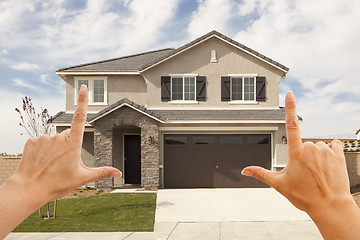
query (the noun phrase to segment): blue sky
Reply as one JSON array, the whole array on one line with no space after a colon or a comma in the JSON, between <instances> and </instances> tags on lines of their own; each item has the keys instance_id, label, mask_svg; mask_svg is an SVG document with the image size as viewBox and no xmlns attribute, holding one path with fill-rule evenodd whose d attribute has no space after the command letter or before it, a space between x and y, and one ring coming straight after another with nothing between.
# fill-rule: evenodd
<instances>
[{"instance_id":1,"label":"blue sky","mask_svg":"<svg viewBox=\"0 0 360 240\"><path fill-rule=\"evenodd\" d=\"M360 34L360 0L314 0L310 1L298 0L145 0L54 0L50 1L32 0L0 0L0 107L2 111L0 122L0 152L15 153L21 152L27 137L19 135L22 131L18 124L19 117L13 108L21 106L21 98L26 95L31 97L37 107L47 107L52 115L65 108L65 83L54 72L58 68L152 50L170 47L178 47L214 29L255 50L289 67L290 71L280 85L280 102L283 106L285 93L289 90L293 90L297 98L299 115L303 116L302 133L304 137L331 136L335 135L354 134L360 127L360 82L359 78Z\"/></svg>"}]
</instances>

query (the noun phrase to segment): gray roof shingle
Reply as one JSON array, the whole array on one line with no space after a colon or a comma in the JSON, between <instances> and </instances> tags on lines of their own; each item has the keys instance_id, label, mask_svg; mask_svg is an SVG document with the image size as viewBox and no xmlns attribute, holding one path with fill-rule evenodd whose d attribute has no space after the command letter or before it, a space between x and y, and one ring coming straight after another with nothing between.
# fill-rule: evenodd
<instances>
[{"instance_id":1,"label":"gray roof shingle","mask_svg":"<svg viewBox=\"0 0 360 240\"><path fill-rule=\"evenodd\" d=\"M164 49L153 51L132 55L101 61L73 66L68 67L56 70L58 72L100 72L98 71L105 72L115 72L119 71L123 72L130 71L128 72L135 71L139 71L142 67L142 66L154 61L175 50L171 48L166 48L168 49Z\"/></svg>"},{"instance_id":2,"label":"gray roof shingle","mask_svg":"<svg viewBox=\"0 0 360 240\"><path fill-rule=\"evenodd\" d=\"M73 114L71 113L72 114L68 113L63 112L65 111L61 111L59 112L55 115L53 117L52 123L64 123L68 124L66 123L70 123L72 122ZM90 117L91 118L94 114L87 114L87 121L88 121Z\"/></svg>"},{"instance_id":3,"label":"gray roof shingle","mask_svg":"<svg viewBox=\"0 0 360 240\"><path fill-rule=\"evenodd\" d=\"M254 55L268 63L276 66L286 72L290 69L272 59L267 57L252 49L214 30L198 38L193 41L178 48L177 49L169 48L153 51L132 55L101 61L73 66L60 69L56 70L56 72L123 72L142 71L153 66L158 63L188 48L189 48L211 36L216 36Z\"/></svg>"},{"instance_id":4,"label":"gray roof shingle","mask_svg":"<svg viewBox=\"0 0 360 240\"><path fill-rule=\"evenodd\" d=\"M282 108L278 109L268 110L154 110L153 112L161 116L167 120L228 120L285 120L285 110Z\"/></svg>"},{"instance_id":5,"label":"gray roof shingle","mask_svg":"<svg viewBox=\"0 0 360 240\"><path fill-rule=\"evenodd\" d=\"M104 116L118 107L124 104L129 105L161 121L182 120L190 121L203 120L263 120L277 120L281 121L285 120L285 109L283 108L267 110L149 110L143 106L135 103L125 98L108 107L95 114L88 114L87 118L87 122L91 123L95 120ZM73 115L68 113L60 112L53 117L53 123L71 123Z\"/></svg>"}]
</instances>

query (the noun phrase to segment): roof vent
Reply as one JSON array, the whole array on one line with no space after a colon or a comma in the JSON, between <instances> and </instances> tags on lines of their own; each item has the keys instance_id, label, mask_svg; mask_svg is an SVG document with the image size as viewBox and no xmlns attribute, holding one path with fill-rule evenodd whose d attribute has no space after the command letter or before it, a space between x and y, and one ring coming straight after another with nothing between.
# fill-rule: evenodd
<instances>
[{"instance_id":1,"label":"roof vent","mask_svg":"<svg viewBox=\"0 0 360 240\"><path fill-rule=\"evenodd\" d=\"M217 62L216 54L216 50L211 50L211 57L210 62L215 63Z\"/></svg>"}]
</instances>

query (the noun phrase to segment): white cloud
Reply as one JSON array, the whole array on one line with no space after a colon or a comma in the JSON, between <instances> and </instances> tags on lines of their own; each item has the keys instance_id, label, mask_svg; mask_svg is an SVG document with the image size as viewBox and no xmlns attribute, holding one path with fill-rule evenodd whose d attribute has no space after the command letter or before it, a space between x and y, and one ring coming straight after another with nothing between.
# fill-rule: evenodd
<instances>
[{"instance_id":1,"label":"white cloud","mask_svg":"<svg viewBox=\"0 0 360 240\"><path fill-rule=\"evenodd\" d=\"M19 78L15 78L13 81L13 83L17 86L23 87L35 90L39 90L39 88L35 86L25 82L25 81Z\"/></svg>"},{"instance_id":2,"label":"white cloud","mask_svg":"<svg viewBox=\"0 0 360 240\"><path fill-rule=\"evenodd\" d=\"M233 1L229 0L217 1L219 0L198 0L199 5L197 11L193 13L191 21L188 27L188 31L192 39L197 38L204 34L213 30L216 30L222 32L227 32L227 23L234 14L234 10L233 12L234 5Z\"/></svg>"},{"instance_id":3,"label":"white cloud","mask_svg":"<svg viewBox=\"0 0 360 240\"><path fill-rule=\"evenodd\" d=\"M48 85L52 85L49 79L49 75L47 74L41 74L40 77L40 81L39 79L40 82L45 84Z\"/></svg>"},{"instance_id":4,"label":"white cloud","mask_svg":"<svg viewBox=\"0 0 360 240\"><path fill-rule=\"evenodd\" d=\"M3 49L1 52L2 55L8 55L9 53L10 52L6 49Z\"/></svg>"},{"instance_id":5,"label":"white cloud","mask_svg":"<svg viewBox=\"0 0 360 240\"><path fill-rule=\"evenodd\" d=\"M10 66L10 68L23 71L35 71L40 70L40 66L38 64L23 62L22 63L18 63Z\"/></svg>"},{"instance_id":6,"label":"white cloud","mask_svg":"<svg viewBox=\"0 0 360 240\"><path fill-rule=\"evenodd\" d=\"M121 11L117 12L117 9L113 9L109 1L88 1L85 9L79 11L69 12L61 7L56 10L58 13L43 14L43 18L50 19L50 23L43 21L40 26L41 37L34 39L36 45L42 46L45 50L43 58L47 58L52 66L57 65L60 63L73 64L88 62L110 58L141 51L146 51L153 46L161 35L162 30L174 15L179 0L170 1L166 0L151 1L145 0L132 0L134 1L125 2Z\"/></svg>"},{"instance_id":7,"label":"white cloud","mask_svg":"<svg viewBox=\"0 0 360 240\"><path fill-rule=\"evenodd\" d=\"M247 0L239 5L239 15L256 15L260 17L252 22L248 29L238 32L234 38L240 42L290 67L287 79L282 80L280 102L283 103L282 99L284 92L295 86L299 87L298 108L299 114L304 117L303 132L305 136L314 136L352 132L359 127L360 106L360 98L351 103L346 97L357 95L360 91L360 82L357 78L358 74L358 57L360 53L360 46L358 42L360 35L360 26L353 23L360 22L360 2L355 0L344 1L338 0L331 1L319 0L310 1L300 0L259 0L253 1ZM338 98L345 95L345 99Z\"/></svg>"}]
</instances>

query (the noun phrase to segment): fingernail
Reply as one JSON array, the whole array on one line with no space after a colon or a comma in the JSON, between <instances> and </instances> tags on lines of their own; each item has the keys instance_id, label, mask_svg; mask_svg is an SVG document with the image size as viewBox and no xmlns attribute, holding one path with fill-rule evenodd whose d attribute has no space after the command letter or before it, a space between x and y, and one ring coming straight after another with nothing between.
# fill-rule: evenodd
<instances>
[{"instance_id":1,"label":"fingernail","mask_svg":"<svg viewBox=\"0 0 360 240\"><path fill-rule=\"evenodd\" d=\"M291 91L289 91L286 96L287 100L290 101L294 101L295 99L294 93Z\"/></svg>"},{"instance_id":2,"label":"fingernail","mask_svg":"<svg viewBox=\"0 0 360 240\"><path fill-rule=\"evenodd\" d=\"M112 177L121 177L122 175L120 171L116 171L114 172L109 176Z\"/></svg>"},{"instance_id":3,"label":"fingernail","mask_svg":"<svg viewBox=\"0 0 360 240\"><path fill-rule=\"evenodd\" d=\"M241 173L242 175L247 176L251 176L251 172L246 169L243 169Z\"/></svg>"},{"instance_id":4,"label":"fingernail","mask_svg":"<svg viewBox=\"0 0 360 240\"><path fill-rule=\"evenodd\" d=\"M81 85L79 94L85 94L86 92L87 86L85 85Z\"/></svg>"}]
</instances>

